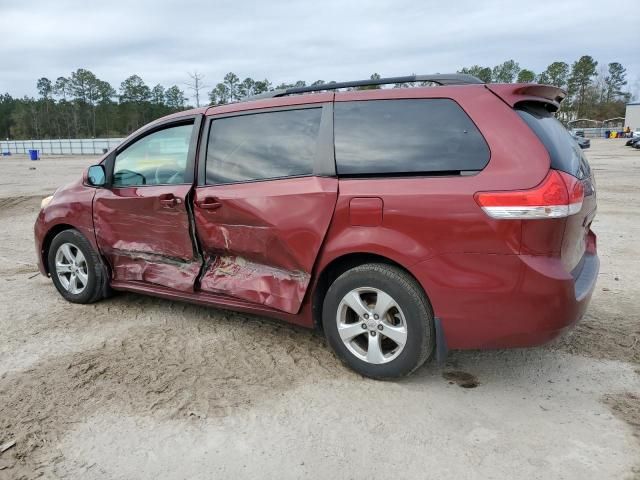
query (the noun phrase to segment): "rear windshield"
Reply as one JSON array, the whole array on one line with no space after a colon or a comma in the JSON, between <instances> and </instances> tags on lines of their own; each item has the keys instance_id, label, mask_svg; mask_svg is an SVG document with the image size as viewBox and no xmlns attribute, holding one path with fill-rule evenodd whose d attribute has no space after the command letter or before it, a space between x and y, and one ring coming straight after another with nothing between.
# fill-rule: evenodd
<instances>
[{"instance_id":1,"label":"rear windshield","mask_svg":"<svg viewBox=\"0 0 640 480\"><path fill-rule=\"evenodd\" d=\"M463 171L481 171L488 163L490 154L486 142L472 121L457 103L449 99L404 99L400 100L380 100L337 102L334 107L335 153L338 174L350 176L390 174L395 175L459 173Z\"/></svg>"},{"instance_id":2,"label":"rear windshield","mask_svg":"<svg viewBox=\"0 0 640 480\"><path fill-rule=\"evenodd\" d=\"M565 172L580 178L588 177L590 173L587 161L580 147L561 123L540 104L526 104L517 106L516 110L520 116L534 132L543 144L548 152L551 160L551 168Z\"/></svg>"}]
</instances>

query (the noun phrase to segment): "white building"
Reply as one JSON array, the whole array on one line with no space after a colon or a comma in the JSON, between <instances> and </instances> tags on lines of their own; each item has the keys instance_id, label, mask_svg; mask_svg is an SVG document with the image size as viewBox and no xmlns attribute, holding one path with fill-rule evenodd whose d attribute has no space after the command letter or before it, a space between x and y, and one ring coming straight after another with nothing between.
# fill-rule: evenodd
<instances>
[{"instance_id":1,"label":"white building","mask_svg":"<svg viewBox=\"0 0 640 480\"><path fill-rule=\"evenodd\" d=\"M640 102L634 102L626 104L625 123L625 128L628 126L632 130L640 130Z\"/></svg>"}]
</instances>

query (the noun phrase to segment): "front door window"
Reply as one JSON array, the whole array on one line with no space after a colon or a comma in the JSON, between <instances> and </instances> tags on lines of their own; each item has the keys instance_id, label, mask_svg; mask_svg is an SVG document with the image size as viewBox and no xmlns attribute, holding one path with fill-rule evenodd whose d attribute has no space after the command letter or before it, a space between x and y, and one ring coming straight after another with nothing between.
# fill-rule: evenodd
<instances>
[{"instance_id":1,"label":"front door window","mask_svg":"<svg viewBox=\"0 0 640 480\"><path fill-rule=\"evenodd\" d=\"M185 183L189 145L193 128L193 124L170 127L150 134L137 141L116 156L113 174L113 187L121 187L148 185L172 185Z\"/></svg>"}]
</instances>

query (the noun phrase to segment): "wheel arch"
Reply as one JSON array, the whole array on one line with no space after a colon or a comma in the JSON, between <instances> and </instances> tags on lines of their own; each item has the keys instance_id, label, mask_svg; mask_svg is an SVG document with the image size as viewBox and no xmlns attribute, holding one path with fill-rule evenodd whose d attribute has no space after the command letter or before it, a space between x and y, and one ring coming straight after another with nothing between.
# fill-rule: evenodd
<instances>
[{"instance_id":1,"label":"wheel arch","mask_svg":"<svg viewBox=\"0 0 640 480\"><path fill-rule=\"evenodd\" d=\"M60 223L52 226L46 233L43 240L41 250L40 252L42 264L45 270L48 275L50 274L48 260L49 249L54 238L60 233L67 230L79 230L73 225L64 223Z\"/></svg>"},{"instance_id":2,"label":"wheel arch","mask_svg":"<svg viewBox=\"0 0 640 480\"><path fill-rule=\"evenodd\" d=\"M433 314L433 308L428 294L415 275L405 266L395 260L380 254L369 252L352 252L340 255L330 260L322 269L317 277L312 295L312 308L313 324L315 328L322 330L322 310L324 299L329 288L333 281L349 269L368 263L381 263L397 267L412 277L423 292L430 308Z\"/></svg>"}]
</instances>

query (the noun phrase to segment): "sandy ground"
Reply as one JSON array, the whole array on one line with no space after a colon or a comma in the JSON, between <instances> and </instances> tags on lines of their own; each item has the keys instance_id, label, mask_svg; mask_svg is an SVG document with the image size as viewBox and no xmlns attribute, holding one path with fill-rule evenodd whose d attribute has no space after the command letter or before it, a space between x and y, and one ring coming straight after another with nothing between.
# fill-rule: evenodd
<instances>
[{"instance_id":1,"label":"sandy ground","mask_svg":"<svg viewBox=\"0 0 640 480\"><path fill-rule=\"evenodd\" d=\"M452 352L446 366L426 365L410 378L397 382L378 382L362 378L340 366L319 334L260 318L125 293L89 307L66 303L35 268L32 229L41 198L75 177L93 158L47 158L35 163L22 157L0 158L0 443L17 442L0 456L0 478L178 479L233 478L520 478L607 479L640 478L640 290L637 275L640 270L640 151L625 148L622 141L593 140L588 155L597 177L600 210L595 223L602 263L598 287L585 319L574 331L547 347L527 350Z\"/></svg>"}]
</instances>

